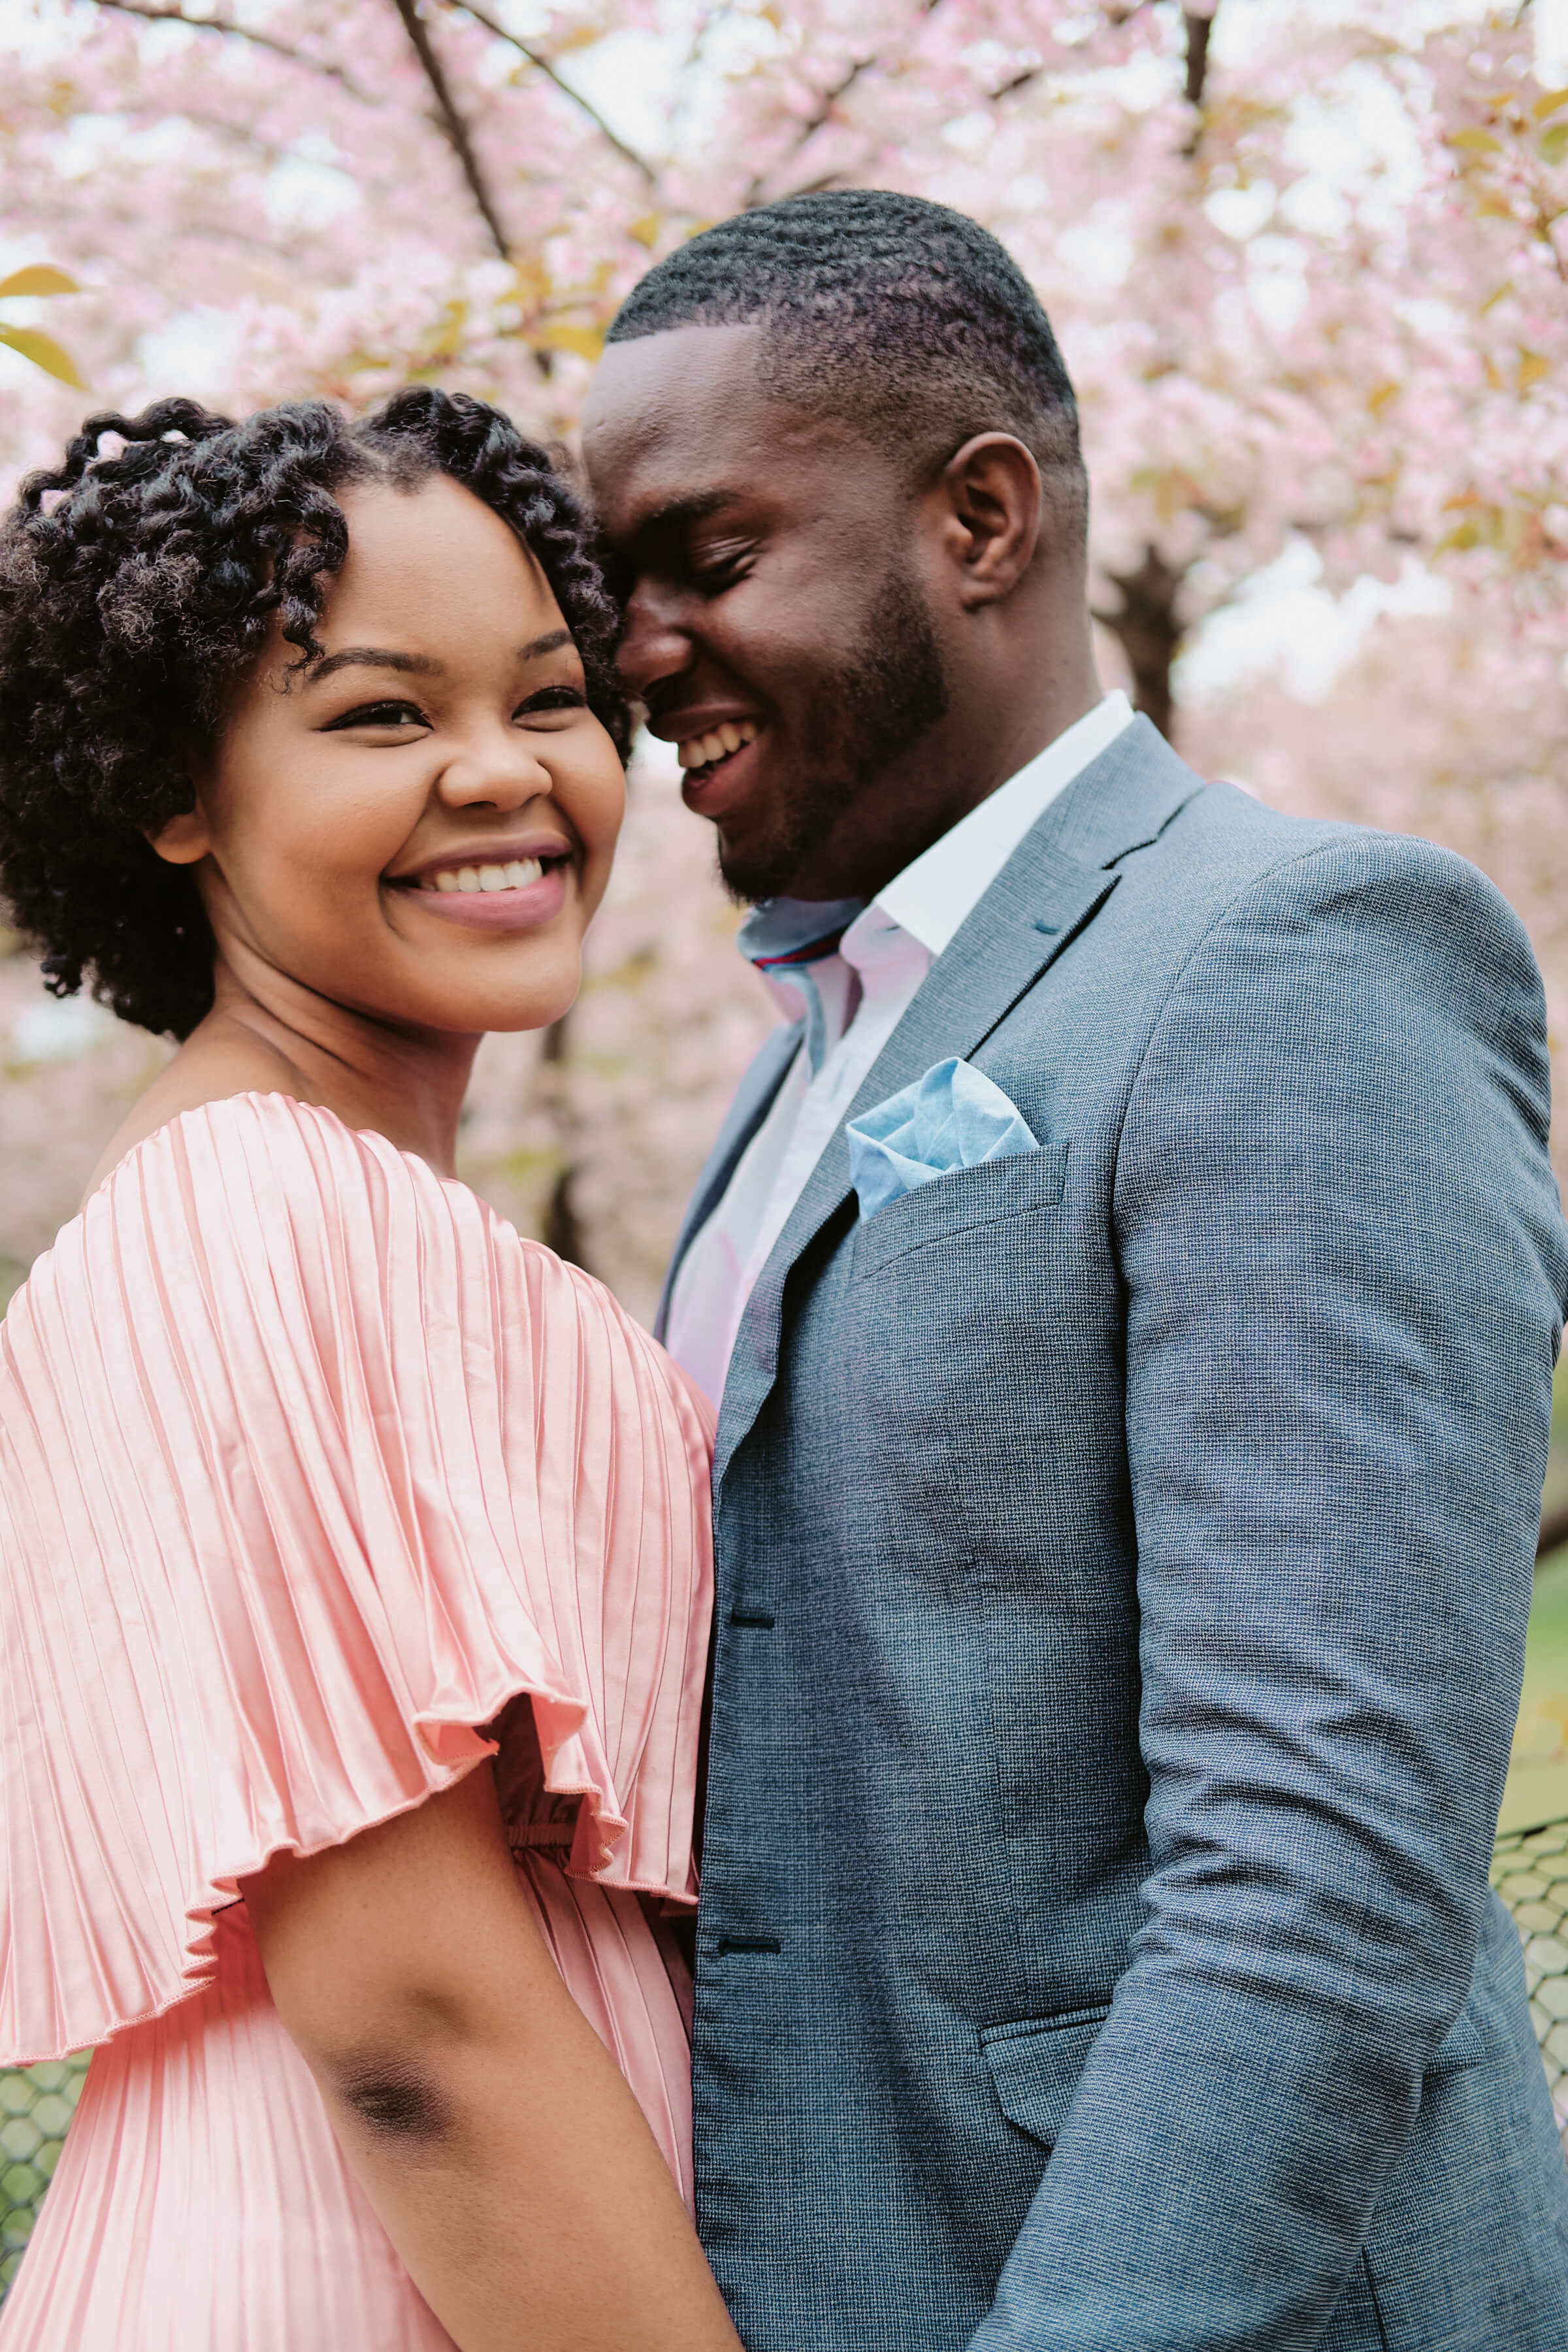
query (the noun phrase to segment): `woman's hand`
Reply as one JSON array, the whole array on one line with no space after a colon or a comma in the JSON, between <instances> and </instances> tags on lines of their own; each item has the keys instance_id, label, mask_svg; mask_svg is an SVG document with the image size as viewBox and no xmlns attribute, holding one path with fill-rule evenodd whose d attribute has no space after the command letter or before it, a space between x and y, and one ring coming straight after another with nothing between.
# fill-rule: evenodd
<instances>
[{"instance_id":1,"label":"woman's hand","mask_svg":"<svg viewBox=\"0 0 1568 2352\"><path fill-rule=\"evenodd\" d=\"M243 1887L279 2016L312 2072L346 2157L418 2288L463 2352L740 2352L738 2341L670 2174L623 2076L563 1986L520 1888L500 1820L492 1769L486 1764L414 1811L307 1861L281 1855Z\"/></svg>"}]
</instances>

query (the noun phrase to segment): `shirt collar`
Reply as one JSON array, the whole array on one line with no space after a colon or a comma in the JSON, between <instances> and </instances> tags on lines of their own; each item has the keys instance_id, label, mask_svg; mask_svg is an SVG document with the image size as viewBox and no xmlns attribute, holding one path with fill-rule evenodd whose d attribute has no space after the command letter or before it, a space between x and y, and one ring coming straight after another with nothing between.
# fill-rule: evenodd
<instances>
[{"instance_id":1,"label":"shirt collar","mask_svg":"<svg viewBox=\"0 0 1568 2352\"><path fill-rule=\"evenodd\" d=\"M820 1069L835 1035L840 1034L847 1013L847 971L839 964L836 976L824 967L838 953L847 928L867 910L862 901L813 902L780 898L757 906L741 926L737 943L756 967L771 995L787 1020L804 1020L806 1060L813 1076Z\"/></svg>"},{"instance_id":2,"label":"shirt collar","mask_svg":"<svg viewBox=\"0 0 1568 2352\"><path fill-rule=\"evenodd\" d=\"M837 951L846 928L863 911L864 901L813 902L780 898L762 902L750 912L740 928L736 940L741 951L766 975L774 971L806 964Z\"/></svg>"},{"instance_id":3,"label":"shirt collar","mask_svg":"<svg viewBox=\"0 0 1568 2352\"><path fill-rule=\"evenodd\" d=\"M1135 715L1125 693L1116 689L1054 740L884 887L873 902L936 957L941 954L1042 813L1058 795L1131 723Z\"/></svg>"}]
</instances>

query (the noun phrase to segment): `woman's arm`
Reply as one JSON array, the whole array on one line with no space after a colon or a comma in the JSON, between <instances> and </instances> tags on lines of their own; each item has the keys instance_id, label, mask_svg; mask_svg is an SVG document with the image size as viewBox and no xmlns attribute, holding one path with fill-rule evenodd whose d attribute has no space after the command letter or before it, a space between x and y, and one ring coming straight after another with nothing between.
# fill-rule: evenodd
<instances>
[{"instance_id":1,"label":"woman's arm","mask_svg":"<svg viewBox=\"0 0 1568 2352\"><path fill-rule=\"evenodd\" d=\"M464 2352L740 2352L739 2344L672 2179L624 2077L564 1988L518 1886L489 1765L414 1811L307 1861L282 1855L243 1886L279 2014L311 2069L347 2158L425 2299Z\"/></svg>"}]
</instances>

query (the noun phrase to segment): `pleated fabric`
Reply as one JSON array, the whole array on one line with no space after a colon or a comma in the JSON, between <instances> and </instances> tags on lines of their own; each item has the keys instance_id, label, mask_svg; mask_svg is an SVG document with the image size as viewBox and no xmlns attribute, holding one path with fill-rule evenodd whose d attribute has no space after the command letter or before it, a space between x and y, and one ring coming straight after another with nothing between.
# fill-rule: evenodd
<instances>
[{"instance_id":1,"label":"pleated fabric","mask_svg":"<svg viewBox=\"0 0 1568 2352\"><path fill-rule=\"evenodd\" d=\"M237 1885L280 1850L310 1855L422 1801L498 1748L487 1731L517 1696L529 1698L539 1753L500 1758L499 1780L549 1821L578 1806L568 1851L520 1843L519 1876L565 1981L620 2063L689 2199L689 2064L677 1990L641 1897L694 1900L691 1823L711 1587L708 1409L677 1368L601 1288L393 1145L285 1097L248 1095L185 1113L122 1160L14 1298L0 1339L0 2063L17 2064L103 2042L0 2332L5 2352L336 2352L345 2340L409 2352L446 2342L342 2165L313 2086L269 2003Z\"/></svg>"}]
</instances>

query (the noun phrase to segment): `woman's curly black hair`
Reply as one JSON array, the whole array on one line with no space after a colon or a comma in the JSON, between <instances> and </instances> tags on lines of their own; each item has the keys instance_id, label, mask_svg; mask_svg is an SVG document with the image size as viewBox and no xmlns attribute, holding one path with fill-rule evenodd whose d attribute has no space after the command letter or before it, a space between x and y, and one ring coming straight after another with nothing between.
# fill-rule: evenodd
<instances>
[{"instance_id":1,"label":"woman's curly black hair","mask_svg":"<svg viewBox=\"0 0 1568 2352\"><path fill-rule=\"evenodd\" d=\"M631 725L614 665L620 620L596 557L594 530L575 495L544 454L497 410L464 395L411 387L358 423L319 400L275 406L237 424L186 399L164 399L134 416L94 415L68 446L62 467L30 475L0 530L0 889L17 926L43 950L46 982L57 995L73 994L84 982L124 1020L184 1038L214 1002L214 942L190 868L159 859L146 837L194 805L191 757L214 738L231 682L260 654L277 625L304 663L321 655L313 632L349 539L337 492L350 483L381 478L407 488L438 472L467 487L508 522L538 560L584 659L589 703L626 757Z\"/></svg>"}]
</instances>

